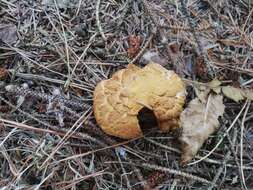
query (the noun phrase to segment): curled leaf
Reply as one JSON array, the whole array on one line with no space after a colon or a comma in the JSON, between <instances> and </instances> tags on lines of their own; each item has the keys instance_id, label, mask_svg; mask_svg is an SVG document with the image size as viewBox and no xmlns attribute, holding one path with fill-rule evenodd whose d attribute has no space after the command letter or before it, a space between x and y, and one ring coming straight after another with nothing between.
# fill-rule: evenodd
<instances>
[{"instance_id":1,"label":"curled leaf","mask_svg":"<svg viewBox=\"0 0 253 190\"><path fill-rule=\"evenodd\" d=\"M222 84L220 80L219 82L219 80L215 78L216 79L214 79L210 82L208 84L209 88L214 92L217 94L220 94L221 92L221 86L220 85Z\"/></svg>"},{"instance_id":2,"label":"curled leaf","mask_svg":"<svg viewBox=\"0 0 253 190\"><path fill-rule=\"evenodd\" d=\"M241 89L230 86L224 86L223 88L222 86L222 91L225 96L230 99L234 100L235 102L239 102L239 101L244 99L243 93Z\"/></svg>"},{"instance_id":3,"label":"curled leaf","mask_svg":"<svg viewBox=\"0 0 253 190\"><path fill-rule=\"evenodd\" d=\"M221 80L220 82L219 80L215 78L216 79L213 79L210 83L209 81L208 85L211 89L219 87L222 83L221 84Z\"/></svg>"},{"instance_id":4,"label":"curled leaf","mask_svg":"<svg viewBox=\"0 0 253 190\"><path fill-rule=\"evenodd\" d=\"M219 125L218 117L223 115L225 107L223 103L223 97L220 95L209 95L209 98L204 103L197 98L193 99L189 104L187 108L181 113L180 119L180 123L182 130L182 134L180 138L179 138L182 144L182 153L181 162L183 165L189 161L195 156L197 152L201 147L206 139L214 132L218 129Z\"/></svg>"},{"instance_id":5,"label":"curled leaf","mask_svg":"<svg viewBox=\"0 0 253 190\"><path fill-rule=\"evenodd\" d=\"M235 101L238 102L241 100L246 99L253 100L253 90L251 89L243 89L237 88L230 86L225 86L221 88L223 93L226 97Z\"/></svg>"}]
</instances>

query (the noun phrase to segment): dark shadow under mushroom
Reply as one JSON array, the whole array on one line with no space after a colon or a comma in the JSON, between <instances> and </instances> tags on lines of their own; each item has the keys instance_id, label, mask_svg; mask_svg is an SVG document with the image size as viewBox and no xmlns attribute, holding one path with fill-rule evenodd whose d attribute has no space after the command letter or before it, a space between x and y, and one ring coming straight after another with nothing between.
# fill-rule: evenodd
<instances>
[{"instance_id":1,"label":"dark shadow under mushroom","mask_svg":"<svg viewBox=\"0 0 253 190\"><path fill-rule=\"evenodd\" d=\"M158 123L156 118L152 110L149 109L145 107L141 109L138 113L137 117L139 124L140 127L143 133L144 133L150 130L150 129L158 126Z\"/></svg>"}]
</instances>

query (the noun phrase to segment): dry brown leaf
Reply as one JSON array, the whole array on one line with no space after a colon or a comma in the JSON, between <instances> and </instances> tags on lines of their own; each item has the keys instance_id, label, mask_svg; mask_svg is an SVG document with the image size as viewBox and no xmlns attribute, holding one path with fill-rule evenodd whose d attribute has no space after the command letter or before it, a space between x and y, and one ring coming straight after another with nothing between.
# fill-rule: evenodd
<instances>
[{"instance_id":1,"label":"dry brown leaf","mask_svg":"<svg viewBox=\"0 0 253 190\"><path fill-rule=\"evenodd\" d=\"M243 89L237 88L230 86L224 86L223 88L222 86L222 91L225 96L230 99L234 100L235 102L239 102L240 100L247 99L253 100L253 90L247 89Z\"/></svg>"},{"instance_id":2,"label":"dry brown leaf","mask_svg":"<svg viewBox=\"0 0 253 190\"><path fill-rule=\"evenodd\" d=\"M208 86L212 89L219 87L222 83L221 84L221 80L220 82L219 80L215 78L216 79L213 79L210 83L209 81Z\"/></svg>"},{"instance_id":3,"label":"dry brown leaf","mask_svg":"<svg viewBox=\"0 0 253 190\"><path fill-rule=\"evenodd\" d=\"M144 64L145 65L152 62L159 64L163 66L166 66L168 64L168 60L161 56L158 51L146 51L148 52L144 53L140 62Z\"/></svg>"},{"instance_id":4,"label":"dry brown leaf","mask_svg":"<svg viewBox=\"0 0 253 190\"><path fill-rule=\"evenodd\" d=\"M196 64L196 75L203 78L206 78L208 70L207 69L206 65L204 61L204 59L201 55L200 57L197 57Z\"/></svg>"},{"instance_id":5,"label":"dry brown leaf","mask_svg":"<svg viewBox=\"0 0 253 190\"><path fill-rule=\"evenodd\" d=\"M237 102L239 102L239 101L244 99L244 97L242 93L241 89L230 86L224 86L223 88L222 86L222 91L224 95L228 98L233 100Z\"/></svg>"},{"instance_id":6,"label":"dry brown leaf","mask_svg":"<svg viewBox=\"0 0 253 190\"><path fill-rule=\"evenodd\" d=\"M247 89L243 90L243 93L244 97L250 99L248 100L253 100L253 89Z\"/></svg>"},{"instance_id":7,"label":"dry brown leaf","mask_svg":"<svg viewBox=\"0 0 253 190\"><path fill-rule=\"evenodd\" d=\"M219 82L219 80L215 78L216 79L214 79L210 82L208 84L209 88L214 92L217 94L220 94L221 93L221 89L220 85L222 84L220 80Z\"/></svg>"},{"instance_id":8,"label":"dry brown leaf","mask_svg":"<svg viewBox=\"0 0 253 190\"><path fill-rule=\"evenodd\" d=\"M0 68L0 80L4 80L8 75L8 70L4 68Z\"/></svg>"},{"instance_id":9,"label":"dry brown leaf","mask_svg":"<svg viewBox=\"0 0 253 190\"><path fill-rule=\"evenodd\" d=\"M207 97L211 90L217 94L219 94L221 90L221 86L220 88L221 82L217 79L216 78L214 79L208 83L203 84L202 82L202 84L200 83L195 85L194 88L196 94L199 99L203 102L205 102L207 98Z\"/></svg>"},{"instance_id":10,"label":"dry brown leaf","mask_svg":"<svg viewBox=\"0 0 253 190\"><path fill-rule=\"evenodd\" d=\"M220 94L221 92L221 87L220 86L212 88L212 91L216 93L216 94Z\"/></svg>"},{"instance_id":11,"label":"dry brown leaf","mask_svg":"<svg viewBox=\"0 0 253 190\"><path fill-rule=\"evenodd\" d=\"M223 95L228 98L235 101L236 102L238 102L245 99L253 100L253 89L244 89L238 88L231 86L221 86L222 82L217 79L214 79L210 82L205 84L201 84L201 83L195 85L194 88L196 94L199 99L203 102L206 100L207 96L210 92L211 91L216 92L214 93L219 94L222 92Z\"/></svg>"},{"instance_id":12,"label":"dry brown leaf","mask_svg":"<svg viewBox=\"0 0 253 190\"><path fill-rule=\"evenodd\" d=\"M210 95L206 102L203 102L196 98L191 101L188 106L181 114L180 119L180 123L182 130L182 134L180 138L182 145L182 153L181 162L183 165L191 160L195 156L197 152L201 147L205 140L214 132L218 129L219 125L218 117L223 115L225 107L223 103L223 96L219 95Z\"/></svg>"},{"instance_id":13,"label":"dry brown leaf","mask_svg":"<svg viewBox=\"0 0 253 190\"><path fill-rule=\"evenodd\" d=\"M5 24L0 24L0 41L11 44L16 42L18 40L17 33L17 29L15 25Z\"/></svg>"},{"instance_id":14,"label":"dry brown leaf","mask_svg":"<svg viewBox=\"0 0 253 190\"><path fill-rule=\"evenodd\" d=\"M210 91L210 88L208 86L202 85L198 85L194 87L194 88L196 95L201 102L205 102L208 95Z\"/></svg>"},{"instance_id":15,"label":"dry brown leaf","mask_svg":"<svg viewBox=\"0 0 253 190\"><path fill-rule=\"evenodd\" d=\"M139 53L140 49L141 41L141 37L139 36L131 35L131 37L130 35L128 39L129 45L129 47L127 51L128 52L128 56L131 58L133 58Z\"/></svg>"}]
</instances>

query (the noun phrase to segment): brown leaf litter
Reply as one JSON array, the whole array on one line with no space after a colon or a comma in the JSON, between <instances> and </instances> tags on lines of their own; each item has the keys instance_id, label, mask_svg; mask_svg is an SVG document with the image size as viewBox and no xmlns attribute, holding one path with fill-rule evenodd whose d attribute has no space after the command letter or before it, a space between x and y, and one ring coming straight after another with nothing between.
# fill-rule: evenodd
<instances>
[{"instance_id":1,"label":"brown leaf litter","mask_svg":"<svg viewBox=\"0 0 253 190\"><path fill-rule=\"evenodd\" d=\"M219 125L218 118L223 115L225 107L223 103L223 96L219 95L214 95L210 94L208 98L203 102L198 98L192 99L187 107L182 113L180 117L180 124L182 128L182 134L180 138L182 145L182 153L181 162L183 165L190 161L194 157L205 141L210 135L218 129Z\"/></svg>"}]
</instances>

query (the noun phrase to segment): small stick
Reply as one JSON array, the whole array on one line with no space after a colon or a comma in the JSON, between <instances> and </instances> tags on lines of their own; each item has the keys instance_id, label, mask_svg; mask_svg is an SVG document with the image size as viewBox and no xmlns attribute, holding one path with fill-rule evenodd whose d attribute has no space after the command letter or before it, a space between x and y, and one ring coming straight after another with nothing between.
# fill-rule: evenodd
<instances>
[{"instance_id":1,"label":"small stick","mask_svg":"<svg viewBox=\"0 0 253 190\"><path fill-rule=\"evenodd\" d=\"M99 32L105 42L107 40L105 35L103 31L103 29L100 22L99 16L99 12L100 2L102 1L98 0L97 0L96 9L96 22Z\"/></svg>"},{"instance_id":2,"label":"small stick","mask_svg":"<svg viewBox=\"0 0 253 190\"><path fill-rule=\"evenodd\" d=\"M229 150L226 154L222 163L222 165L221 165L216 173L215 177L214 177L211 185L208 189L208 190L212 190L215 187L216 183L223 171L225 166L226 166L226 163L231 155L231 152L233 151ZM231 143L232 143L232 146L234 146L237 136L237 132L238 131L234 130L233 139Z\"/></svg>"},{"instance_id":3,"label":"small stick","mask_svg":"<svg viewBox=\"0 0 253 190\"><path fill-rule=\"evenodd\" d=\"M235 162L237 166L240 179L241 187L243 187L243 185L242 180L243 182L242 177L241 172L240 172L242 168L241 167L238 160L237 155L237 153L235 151L234 144L231 139L229 135L227 135L228 143L229 141L231 151L234 158ZM234 131L237 132L237 130Z\"/></svg>"},{"instance_id":4,"label":"small stick","mask_svg":"<svg viewBox=\"0 0 253 190\"><path fill-rule=\"evenodd\" d=\"M242 181L244 189L248 190L245 180L243 166L243 145L244 131L244 127L245 119L249 109L251 102L251 101L247 99L247 106L244 113L241 124L240 140L240 166Z\"/></svg>"},{"instance_id":5,"label":"small stick","mask_svg":"<svg viewBox=\"0 0 253 190\"><path fill-rule=\"evenodd\" d=\"M25 130L31 131L35 131L41 133L48 133L61 136L65 136L65 133L57 131L55 131L47 129L33 127L22 123L18 123L14 121L4 119L0 118L0 121L4 123L5 125L3 126L12 127L16 127L13 129L19 128ZM72 138L83 140L83 138L75 134L72 134L71 137ZM3 125L0 125L0 129L2 126Z\"/></svg>"},{"instance_id":6,"label":"small stick","mask_svg":"<svg viewBox=\"0 0 253 190\"><path fill-rule=\"evenodd\" d=\"M55 131L64 133L65 134L70 132L67 129L61 128L60 129L56 126L51 125L48 123L44 122L28 113L24 111L19 108L15 108L17 107L11 103L0 96L0 100L1 100L7 104L11 107L14 108L21 113L30 118L47 127L50 129ZM79 136L86 140L88 140L93 141L93 142L98 144L103 147L105 144L99 140L96 139L87 134L78 132L75 132L74 134Z\"/></svg>"},{"instance_id":7,"label":"small stick","mask_svg":"<svg viewBox=\"0 0 253 190\"><path fill-rule=\"evenodd\" d=\"M64 98L60 96L56 96L45 94L47 93L38 92L26 89L27 88L18 87L14 85L9 85L5 87L7 92L21 95L26 96L30 96L41 99L46 101L50 100L54 100L69 106L74 107L81 109L85 109L83 108L89 109L87 108L91 107L85 104L80 101L69 100Z\"/></svg>"}]
</instances>

